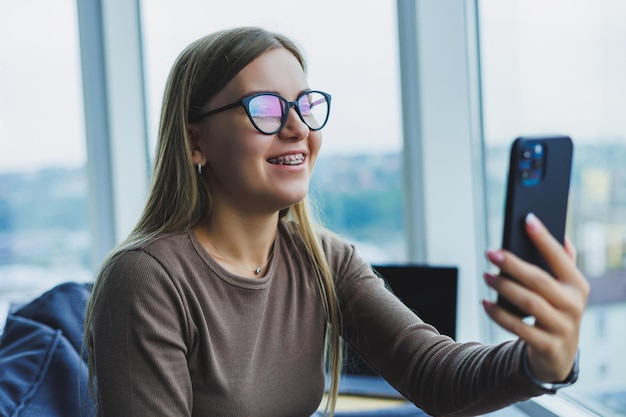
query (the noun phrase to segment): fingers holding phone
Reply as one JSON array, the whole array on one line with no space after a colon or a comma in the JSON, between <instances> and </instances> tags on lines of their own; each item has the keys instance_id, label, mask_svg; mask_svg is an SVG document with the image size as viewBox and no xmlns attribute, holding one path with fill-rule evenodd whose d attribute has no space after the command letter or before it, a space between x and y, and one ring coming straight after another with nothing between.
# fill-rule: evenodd
<instances>
[{"instance_id":1,"label":"fingers holding phone","mask_svg":"<svg viewBox=\"0 0 626 417\"><path fill-rule=\"evenodd\" d=\"M485 274L486 283L509 300L512 305L531 314L535 319L533 324L523 321L521 317L503 307L488 301L483 302L486 312L496 322L528 343L528 360L533 373L538 378L544 381L559 381L565 378L571 369L577 350L581 320L589 294L589 285L575 265L574 249L568 242L565 248L552 236L537 218L529 216L527 227L529 237L537 246L541 254L547 259L552 270L558 271L558 275L553 276L543 269L525 261L508 251L489 251L486 256L508 276L501 275Z\"/></svg>"},{"instance_id":2,"label":"fingers holding phone","mask_svg":"<svg viewBox=\"0 0 626 417\"><path fill-rule=\"evenodd\" d=\"M549 232L537 217L531 214L527 217L526 228L529 238L536 246L539 252L545 260L551 272L527 261L506 250L488 251L487 255L490 261L500 269L499 276L487 273L485 277L488 285L495 289L502 298L506 298L512 306L534 317L536 325L543 328L558 327L558 323L551 323L553 318L551 309L563 312L572 316L581 317L589 294L589 284L577 267L575 261L574 249L571 244L561 245ZM503 305L499 307L517 317L516 310L511 311Z\"/></svg>"}]
</instances>

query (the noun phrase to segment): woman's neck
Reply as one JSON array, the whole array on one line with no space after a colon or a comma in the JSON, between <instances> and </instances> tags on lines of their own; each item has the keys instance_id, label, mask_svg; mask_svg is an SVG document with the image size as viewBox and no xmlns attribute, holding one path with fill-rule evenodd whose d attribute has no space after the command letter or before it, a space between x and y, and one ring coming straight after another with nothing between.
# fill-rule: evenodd
<instances>
[{"instance_id":1,"label":"woman's neck","mask_svg":"<svg viewBox=\"0 0 626 417\"><path fill-rule=\"evenodd\" d=\"M206 251L221 265L231 272L244 277L258 277L264 275L269 263L278 227L278 212L272 215L242 216L223 212L214 214L212 218L194 227L193 230Z\"/></svg>"}]
</instances>

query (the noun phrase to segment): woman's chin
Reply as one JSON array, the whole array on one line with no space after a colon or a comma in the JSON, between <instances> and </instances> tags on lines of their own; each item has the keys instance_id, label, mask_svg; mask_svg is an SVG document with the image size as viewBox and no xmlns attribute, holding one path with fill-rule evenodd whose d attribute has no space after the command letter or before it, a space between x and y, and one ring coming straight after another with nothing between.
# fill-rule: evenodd
<instances>
[{"instance_id":1,"label":"woman's chin","mask_svg":"<svg viewBox=\"0 0 626 417\"><path fill-rule=\"evenodd\" d=\"M308 189L303 191L295 192L291 192L287 195L280 199L279 210L285 209L290 207L304 200L308 193Z\"/></svg>"}]
</instances>

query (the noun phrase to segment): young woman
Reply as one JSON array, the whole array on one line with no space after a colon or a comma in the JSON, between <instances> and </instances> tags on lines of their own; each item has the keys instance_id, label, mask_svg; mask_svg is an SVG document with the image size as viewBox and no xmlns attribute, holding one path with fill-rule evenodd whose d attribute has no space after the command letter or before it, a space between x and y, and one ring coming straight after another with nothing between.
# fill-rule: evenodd
<instances>
[{"instance_id":1,"label":"young woman","mask_svg":"<svg viewBox=\"0 0 626 417\"><path fill-rule=\"evenodd\" d=\"M486 300L484 309L496 322L519 336L519 340L494 346L456 343L426 324L394 297L350 244L315 225L307 210L306 195L331 105L331 95L308 87L304 58L294 43L283 36L257 28L240 28L214 33L193 43L182 52L171 70L164 98L153 182L147 205L135 230L107 259L95 283L87 314L85 338L100 416L309 416L319 408L328 378L329 393L326 411L333 414L341 365L341 340L347 341L376 370L409 399L432 415L477 415L551 390L541 382L570 381L577 350L579 328L589 289L575 265L574 249L561 247L532 215L528 217L527 232L556 273L555 278L503 251L488 251L488 259L520 283L485 273L486 283L537 318L530 326Z\"/></svg>"}]
</instances>

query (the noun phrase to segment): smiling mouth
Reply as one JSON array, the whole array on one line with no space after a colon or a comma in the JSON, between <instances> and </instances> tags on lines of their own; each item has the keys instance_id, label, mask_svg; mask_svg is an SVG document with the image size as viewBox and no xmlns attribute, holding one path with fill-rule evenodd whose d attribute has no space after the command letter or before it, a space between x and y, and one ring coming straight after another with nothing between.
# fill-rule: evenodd
<instances>
[{"instance_id":1,"label":"smiling mouth","mask_svg":"<svg viewBox=\"0 0 626 417\"><path fill-rule=\"evenodd\" d=\"M269 158L267 162L278 165L298 165L305 161L305 155L301 154L294 154L288 155Z\"/></svg>"}]
</instances>

